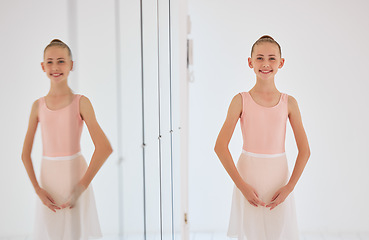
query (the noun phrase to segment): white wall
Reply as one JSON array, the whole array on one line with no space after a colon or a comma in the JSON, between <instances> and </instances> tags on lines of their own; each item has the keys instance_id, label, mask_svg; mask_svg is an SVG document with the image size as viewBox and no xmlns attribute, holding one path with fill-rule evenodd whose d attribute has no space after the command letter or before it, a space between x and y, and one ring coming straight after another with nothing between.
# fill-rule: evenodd
<instances>
[{"instance_id":1,"label":"white wall","mask_svg":"<svg viewBox=\"0 0 369 240\"><path fill-rule=\"evenodd\" d=\"M279 42L282 48L282 54L286 59L285 66L277 73L276 84L279 90L295 97L298 101L311 149L312 154L305 171L295 189L299 225L302 232L360 232L369 231L369 208L365 202L369 195L369 161L367 153L369 129L368 95L369 79L367 71L369 48L368 42L369 16L367 12L369 5L368 1L316 1L252 1L190 0L189 5L189 12L192 22L192 33L189 37L194 39L194 72L195 82L190 84L190 217L192 231L227 231L233 184L213 151L216 138L225 118L228 106L233 96L239 92L250 90L255 82L254 72L247 67L247 60L252 44L262 35L269 34ZM288 126L286 148L291 170L297 152L290 126ZM230 148L235 161L241 152L242 140L239 126L237 126Z\"/></svg>"}]
</instances>

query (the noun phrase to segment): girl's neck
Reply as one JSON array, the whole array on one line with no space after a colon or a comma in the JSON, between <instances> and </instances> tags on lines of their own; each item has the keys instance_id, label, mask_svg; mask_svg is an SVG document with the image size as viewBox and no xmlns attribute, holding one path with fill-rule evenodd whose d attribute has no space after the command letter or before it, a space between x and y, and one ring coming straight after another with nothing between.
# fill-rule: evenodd
<instances>
[{"instance_id":1,"label":"girl's neck","mask_svg":"<svg viewBox=\"0 0 369 240\"><path fill-rule=\"evenodd\" d=\"M255 92L270 93L275 92L279 92L275 85L274 79L266 80L257 79L256 82L256 83L252 89L249 91Z\"/></svg>"},{"instance_id":2,"label":"girl's neck","mask_svg":"<svg viewBox=\"0 0 369 240\"><path fill-rule=\"evenodd\" d=\"M55 83L51 83L50 89L47 95L50 96L56 97L68 95L73 94L72 90L70 88L67 83L61 83L57 84Z\"/></svg>"}]
</instances>

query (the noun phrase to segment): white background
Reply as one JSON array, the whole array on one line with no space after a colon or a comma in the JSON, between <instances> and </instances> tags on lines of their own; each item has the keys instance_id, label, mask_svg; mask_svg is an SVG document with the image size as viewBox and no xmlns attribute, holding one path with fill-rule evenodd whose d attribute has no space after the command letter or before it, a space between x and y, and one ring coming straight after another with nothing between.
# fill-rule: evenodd
<instances>
[{"instance_id":1,"label":"white background","mask_svg":"<svg viewBox=\"0 0 369 240\"><path fill-rule=\"evenodd\" d=\"M295 192L300 230L304 232L369 232L369 208L365 202L369 197L369 160L367 154L369 136L368 90L369 20L367 13L369 5L366 1L261 1L249 1L191 0L188 5L193 27L190 38L194 39L194 81L190 86L190 193L189 218L191 231L225 232L227 228L233 185L213 151L215 140L225 118L228 106L233 96L239 92L249 90L254 84L254 74L246 65L252 43L263 34L271 34L280 44L287 64L277 74L276 82L278 89L295 97L298 101L309 140L312 154L303 176L296 187ZM47 93L49 81L41 70L42 51L52 38L60 38L70 44L76 61L76 70L71 74L70 83L73 89L88 96L94 105L98 121L117 150L116 120L115 59L113 7L113 1L78 1L77 26L71 26L67 1L32 1L16 0L0 2L0 65L1 77L0 98L1 108L0 141L1 151L0 166L0 236L23 236L31 233L35 195L20 158L30 110L33 101ZM123 75L133 83L125 90L124 100L133 99L132 105L125 105L125 109L133 109L139 89L139 35L136 14L138 6L126 1L122 9ZM93 181L102 229L105 235L118 233L117 156L116 150ZM141 193L134 190L140 178L127 168L131 180L137 177L137 182L125 182L125 191L131 192L125 200L125 218L133 217L130 228L140 232L142 209L129 207L133 204L142 205ZM140 137L136 135L139 126L129 124L140 122L138 113L128 111L129 117L123 128L128 136L124 141L130 149L140 148ZM297 153L290 127L288 129L286 147L291 168ZM241 152L242 141L239 126L230 145L235 161ZM41 153L40 136L38 131L32 157L38 170ZM82 141L83 152L87 159L90 155L92 146L85 128ZM138 163L127 160L125 164L134 167L140 167ZM78 39L72 36L71 27L78 30ZM128 154L132 158L141 157Z\"/></svg>"},{"instance_id":2,"label":"white background","mask_svg":"<svg viewBox=\"0 0 369 240\"><path fill-rule=\"evenodd\" d=\"M368 1L320 1L316 0L308 1L273 0L255 1L189 0L189 11L192 23L191 37L194 42L194 82L190 84L190 205L191 226L193 231L227 231L229 217L233 184L213 150L216 138L225 119L228 107L233 96L242 91L248 91L255 83L255 74L246 64L252 45L261 35L268 34L275 38L282 47L282 55L286 58L285 66L277 73L275 81L278 89L295 97L298 101L311 149L311 157L301 178L294 191L300 230L304 232L369 232L369 208L366 202L369 197L369 159L368 155L369 133L368 87L369 45L369 17L367 13L369 6ZM291 129L288 123L286 147L290 168L293 166L297 151ZM240 128L237 126L229 148L236 162L241 152L242 140Z\"/></svg>"}]
</instances>

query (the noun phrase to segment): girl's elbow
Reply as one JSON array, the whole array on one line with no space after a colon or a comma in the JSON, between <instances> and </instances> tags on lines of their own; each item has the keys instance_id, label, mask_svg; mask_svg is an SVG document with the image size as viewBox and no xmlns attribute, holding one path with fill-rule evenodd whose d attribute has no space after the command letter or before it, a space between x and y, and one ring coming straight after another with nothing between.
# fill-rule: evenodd
<instances>
[{"instance_id":1,"label":"girl's elbow","mask_svg":"<svg viewBox=\"0 0 369 240\"><path fill-rule=\"evenodd\" d=\"M111 155L113 153L113 149L111 145L109 144L108 148L107 146L107 151L108 155Z\"/></svg>"},{"instance_id":2,"label":"girl's elbow","mask_svg":"<svg viewBox=\"0 0 369 240\"><path fill-rule=\"evenodd\" d=\"M304 150L306 151L304 151L308 159L310 157L310 153L311 154L309 145L307 145Z\"/></svg>"},{"instance_id":3,"label":"girl's elbow","mask_svg":"<svg viewBox=\"0 0 369 240\"><path fill-rule=\"evenodd\" d=\"M216 154L218 154L223 151L228 147L226 146L225 145L220 143L216 143L214 147L214 150Z\"/></svg>"},{"instance_id":4,"label":"girl's elbow","mask_svg":"<svg viewBox=\"0 0 369 240\"><path fill-rule=\"evenodd\" d=\"M307 153L307 158L310 158L311 152L310 153L310 148L308 146L307 151L306 155Z\"/></svg>"},{"instance_id":5,"label":"girl's elbow","mask_svg":"<svg viewBox=\"0 0 369 240\"><path fill-rule=\"evenodd\" d=\"M113 150L112 146L111 146L110 142L108 142L104 144L103 150L106 154L106 155L110 156L112 154Z\"/></svg>"},{"instance_id":6,"label":"girl's elbow","mask_svg":"<svg viewBox=\"0 0 369 240\"><path fill-rule=\"evenodd\" d=\"M310 149L311 148L307 147L301 150L299 150L299 154L303 155L306 159L310 159L309 158L311 154Z\"/></svg>"},{"instance_id":7,"label":"girl's elbow","mask_svg":"<svg viewBox=\"0 0 369 240\"><path fill-rule=\"evenodd\" d=\"M112 154L113 150L110 144L108 144L104 146L101 150L108 156L110 156Z\"/></svg>"},{"instance_id":8,"label":"girl's elbow","mask_svg":"<svg viewBox=\"0 0 369 240\"><path fill-rule=\"evenodd\" d=\"M104 141L100 141L95 143L94 146L95 144L95 149L100 151L112 153L113 151L112 147L110 143L106 138Z\"/></svg>"},{"instance_id":9,"label":"girl's elbow","mask_svg":"<svg viewBox=\"0 0 369 240\"><path fill-rule=\"evenodd\" d=\"M219 144L215 144L214 148L214 152L217 153L219 152L219 147L220 149Z\"/></svg>"},{"instance_id":10,"label":"girl's elbow","mask_svg":"<svg viewBox=\"0 0 369 240\"><path fill-rule=\"evenodd\" d=\"M30 158L30 154L28 154L24 152L22 152L21 157L22 162L26 162L28 158L29 160Z\"/></svg>"}]
</instances>

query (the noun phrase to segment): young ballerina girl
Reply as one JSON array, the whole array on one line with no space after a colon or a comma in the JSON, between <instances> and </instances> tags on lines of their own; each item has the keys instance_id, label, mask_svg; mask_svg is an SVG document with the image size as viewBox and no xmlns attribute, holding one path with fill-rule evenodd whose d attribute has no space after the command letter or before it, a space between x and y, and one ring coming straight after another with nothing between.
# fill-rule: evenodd
<instances>
[{"instance_id":1,"label":"young ballerina girl","mask_svg":"<svg viewBox=\"0 0 369 240\"><path fill-rule=\"evenodd\" d=\"M78 94L74 94L67 84L68 76L73 67L72 55L68 46L60 40L55 39L44 49L44 60L41 64L43 70L50 80L50 89L47 95L36 100L33 104L30 115L29 124L24 143L22 155L22 160L36 193L41 200L37 201L34 240L78 240L101 237L101 233L92 189L90 183L112 151L110 143L96 120L93 108L88 98ZM35 175L31 157L31 152L36 131L39 121L41 125L43 152L39 182ZM90 135L95 146L95 150L88 167L80 151L80 138L84 121L87 125Z\"/></svg>"},{"instance_id":2,"label":"young ballerina girl","mask_svg":"<svg viewBox=\"0 0 369 240\"><path fill-rule=\"evenodd\" d=\"M299 109L295 98L277 90L274 79L278 69L282 68L285 60L281 56L281 47L272 37L264 35L255 42L251 51L251 56L248 60L249 67L254 69L256 76L256 85L248 92L242 92L234 96L228 110L228 114L216 141L215 151L224 167L234 182L235 186L233 195L230 222L227 236L237 238L241 240L295 240L299 239L294 202L292 192L304 169L310 155L308 140L303 126ZM289 119L295 138L298 149L298 154L293 172L290 179L285 151L285 136L287 119ZM243 141L243 149L236 166L229 151L228 146L238 119L240 119Z\"/></svg>"}]
</instances>

